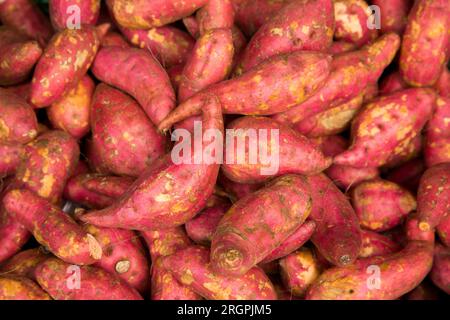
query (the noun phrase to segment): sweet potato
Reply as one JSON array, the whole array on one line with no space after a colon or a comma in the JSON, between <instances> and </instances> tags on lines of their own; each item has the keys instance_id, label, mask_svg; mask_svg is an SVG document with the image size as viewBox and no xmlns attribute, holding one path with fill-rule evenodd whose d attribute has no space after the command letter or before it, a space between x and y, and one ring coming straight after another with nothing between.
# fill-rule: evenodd
<instances>
[{"instance_id":1,"label":"sweet potato","mask_svg":"<svg viewBox=\"0 0 450 320\"><path fill-rule=\"evenodd\" d=\"M81 138L89 132L90 128L89 115L91 101L95 86L93 80L87 75L82 78L78 84L65 95L55 102L48 108L46 109L48 117L54 128L62 130L67 132L77 139Z\"/></svg>"},{"instance_id":2,"label":"sweet potato","mask_svg":"<svg viewBox=\"0 0 450 320\"><path fill-rule=\"evenodd\" d=\"M385 255L393 253L399 251L401 248L401 246L387 236L372 231L366 230L361 230L362 246L358 258L365 258L375 256Z\"/></svg>"},{"instance_id":3,"label":"sweet potato","mask_svg":"<svg viewBox=\"0 0 450 320\"><path fill-rule=\"evenodd\" d=\"M342 41L334 41L331 45L329 49L329 53L330 53L333 55L337 55L348 52L353 51L357 49L357 46L354 44L350 42Z\"/></svg>"},{"instance_id":4,"label":"sweet potato","mask_svg":"<svg viewBox=\"0 0 450 320\"><path fill-rule=\"evenodd\" d=\"M175 65L184 63L187 59L194 45L194 40L187 33L172 26L164 26L162 27L154 28L147 30L121 28L122 33L128 40L132 44L141 48L149 50L153 56L157 58L164 67L169 68Z\"/></svg>"},{"instance_id":5,"label":"sweet potato","mask_svg":"<svg viewBox=\"0 0 450 320\"><path fill-rule=\"evenodd\" d=\"M222 173L220 173L218 178L218 182L224 189L227 195L233 203L234 202L259 189L265 184L263 183L258 183L252 184L235 182L229 179Z\"/></svg>"},{"instance_id":6,"label":"sweet potato","mask_svg":"<svg viewBox=\"0 0 450 320\"><path fill-rule=\"evenodd\" d=\"M199 37L200 33L200 27L196 17L194 13L193 15L186 17L182 19L184 27L186 28L188 32L192 37L197 39Z\"/></svg>"},{"instance_id":7,"label":"sweet potato","mask_svg":"<svg viewBox=\"0 0 450 320\"><path fill-rule=\"evenodd\" d=\"M29 142L37 136L38 125L36 116L31 106L22 98L4 89L0 88L0 142L6 142L19 143L24 144Z\"/></svg>"},{"instance_id":8,"label":"sweet potato","mask_svg":"<svg viewBox=\"0 0 450 320\"><path fill-rule=\"evenodd\" d=\"M244 52L238 67L237 73L242 74L263 61L273 56L284 53L288 53L299 50L323 51L327 51L331 44L333 39L334 20L333 3L331 0L302 0L289 2L278 11L253 35Z\"/></svg>"},{"instance_id":9,"label":"sweet potato","mask_svg":"<svg viewBox=\"0 0 450 320\"><path fill-rule=\"evenodd\" d=\"M409 143L405 145L399 153L394 153L389 156L385 163L382 167L382 169L386 169L398 167L407 162L420 156L421 155L424 143L423 140L423 136L419 134L410 141Z\"/></svg>"},{"instance_id":10,"label":"sweet potato","mask_svg":"<svg viewBox=\"0 0 450 320\"><path fill-rule=\"evenodd\" d=\"M322 271L322 267L314 254L312 250L305 247L279 260L281 275L284 284L291 294L296 296L303 297L309 287L318 277Z\"/></svg>"},{"instance_id":11,"label":"sweet potato","mask_svg":"<svg viewBox=\"0 0 450 320\"><path fill-rule=\"evenodd\" d=\"M190 116L200 114L204 94L212 94L217 96L222 106L223 113L228 114L261 115L275 114L284 111L306 99L322 86L329 73L330 61L331 59L329 55L318 53L297 51L293 53L274 57L263 62L248 72L236 78L213 85L191 97L180 105L165 118L159 125L159 130L167 130L174 124Z\"/></svg>"},{"instance_id":12,"label":"sweet potato","mask_svg":"<svg viewBox=\"0 0 450 320\"><path fill-rule=\"evenodd\" d=\"M450 163L443 163L434 166L425 171L421 178L417 197L419 225L420 229L424 231L427 231L437 226L444 218L450 214Z\"/></svg>"},{"instance_id":13,"label":"sweet potato","mask_svg":"<svg viewBox=\"0 0 450 320\"><path fill-rule=\"evenodd\" d=\"M75 266L56 258L49 258L38 266L35 272L37 281L42 288L49 293L52 298L56 300L142 300L140 294L133 288L126 284L124 280L100 268L92 266Z\"/></svg>"},{"instance_id":14,"label":"sweet potato","mask_svg":"<svg viewBox=\"0 0 450 320\"><path fill-rule=\"evenodd\" d=\"M113 31L109 31L106 35L102 37L100 47L118 46L122 48L128 48L131 46L130 45L127 41L120 33Z\"/></svg>"},{"instance_id":15,"label":"sweet potato","mask_svg":"<svg viewBox=\"0 0 450 320\"><path fill-rule=\"evenodd\" d=\"M18 252L22 247L30 238L31 235L27 229L20 223L10 216L6 210L2 207L0 213L0 237L2 244L0 247L0 263L8 259ZM3 197L3 194L0 196Z\"/></svg>"},{"instance_id":16,"label":"sweet potato","mask_svg":"<svg viewBox=\"0 0 450 320\"><path fill-rule=\"evenodd\" d=\"M262 270L257 267L251 269L243 275L234 277L228 277L213 272L209 263L209 250L200 246L191 246L179 251L174 254L163 258L163 266L169 270L174 276L179 281L207 299L222 300L272 300L276 299L276 293L272 284Z\"/></svg>"},{"instance_id":17,"label":"sweet potato","mask_svg":"<svg viewBox=\"0 0 450 320\"><path fill-rule=\"evenodd\" d=\"M388 33L359 50L341 54L334 57L332 62L330 75L326 81L325 85L315 92L310 98L286 111L274 116L275 119L286 123L294 124L311 116L347 102L360 94L366 89L369 84L376 82L382 73L386 66L390 64L396 53L400 44L400 40L399 36L393 33Z\"/></svg>"},{"instance_id":18,"label":"sweet potato","mask_svg":"<svg viewBox=\"0 0 450 320\"><path fill-rule=\"evenodd\" d=\"M196 17L198 22L199 34L203 35L206 33L215 29L222 29L220 28L230 29L233 27L234 21L234 10L232 0L208 0L204 6L197 11Z\"/></svg>"},{"instance_id":19,"label":"sweet potato","mask_svg":"<svg viewBox=\"0 0 450 320\"><path fill-rule=\"evenodd\" d=\"M348 150L340 154L334 158L334 163L359 167L373 167L384 165L390 157L403 153L410 143L420 132L430 117L434 108L435 94L428 89L406 89L386 96L380 97L367 104L354 120L352 124L352 144Z\"/></svg>"},{"instance_id":20,"label":"sweet potato","mask_svg":"<svg viewBox=\"0 0 450 320\"><path fill-rule=\"evenodd\" d=\"M407 23L409 10L410 10L414 1L408 0L372 0L371 3L379 7L380 11L380 25L382 33L391 32L395 32L400 35L402 35Z\"/></svg>"},{"instance_id":21,"label":"sweet potato","mask_svg":"<svg viewBox=\"0 0 450 320\"><path fill-rule=\"evenodd\" d=\"M34 272L37 265L44 261L44 260L48 259L49 255L43 247L37 247L39 248L29 249L18 253L4 263L0 265L0 275L13 275L17 276L26 277L34 280L35 278Z\"/></svg>"},{"instance_id":22,"label":"sweet potato","mask_svg":"<svg viewBox=\"0 0 450 320\"><path fill-rule=\"evenodd\" d=\"M68 28L77 28L76 23L87 25L95 25L99 16L100 10L100 0L76 1L78 0L49 0L49 13L51 22L54 28L59 31Z\"/></svg>"},{"instance_id":23,"label":"sweet potato","mask_svg":"<svg viewBox=\"0 0 450 320\"><path fill-rule=\"evenodd\" d=\"M92 70L95 76L100 80L108 84L116 87L128 93L136 99L144 110L152 122L156 125L168 114L175 104L175 95L166 72L156 60L152 57L150 53L143 49L112 47L107 47L101 49L98 53L93 64Z\"/></svg>"},{"instance_id":24,"label":"sweet potato","mask_svg":"<svg viewBox=\"0 0 450 320\"><path fill-rule=\"evenodd\" d=\"M421 158L417 158L411 160L388 172L386 176L386 179L395 183L411 191L415 194L419 185L419 182L422 174L425 170L425 164Z\"/></svg>"},{"instance_id":25,"label":"sweet potato","mask_svg":"<svg viewBox=\"0 0 450 320\"><path fill-rule=\"evenodd\" d=\"M112 9L115 19L120 26L136 29L146 29L165 25L190 15L198 9L207 3L207 0L160 0L156 1L136 0L132 1L128 0L114 0L113 3Z\"/></svg>"},{"instance_id":26,"label":"sweet potato","mask_svg":"<svg viewBox=\"0 0 450 320\"><path fill-rule=\"evenodd\" d=\"M448 247L450 247L450 215L447 215L447 216L443 218L436 228L437 233L442 243L444 244Z\"/></svg>"},{"instance_id":27,"label":"sweet potato","mask_svg":"<svg viewBox=\"0 0 450 320\"><path fill-rule=\"evenodd\" d=\"M51 300L50 296L44 291L33 281L25 277L14 276L10 276L2 275L0 278L0 300Z\"/></svg>"},{"instance_id":28,"label":"sweet potato","mask_svg":"<svg viewBox=\"0 0 450 320\"><path fill-rule=\"evenodd\" d=\"M450 250L441 245L437 245L435 249L435 253L434 258L433 267L430 274L430 277L434 284L445 292L445 293L450 294Z\"/></svg>"},{"instance_id":29,"label":"sweet potato","mask_svg":"<svg viewBox=\"0 0 450 320\"><path fill-rule=\"evenodd\" d=\"M411 241L404 249L399 252L389 255L372 257L358 260L352 265L345 267L335 267L327 270L320 275L307 292L306 299L311 300L383 300L396 299L416 287L425 277L431 269L433 260L433 246L427 242L421 241Z\"/></svg>"},{"instance_id":30,"label":"sweet potato","mask_svg":"<svg viewBox=\"0 0 450 320\"><path fill-rule=\"evenodd\" d=\"M450 73L449 69L444 67L444 69L441 74L437 81L434 85L435 90L437 91L439 95L443 97L450 98Z\"/></svg>"},{"instance_id":31,"label":"sweet potato","mask_svg":"<svg viewBox=\"0 0 450 320\"><path fill-rule=\"evenodd\" d=\"M40 45L45 46L51 36L53 31L50 23L46 16L42 13L33 0L5 0L0 3L0 21L5 25L18 30L29 37L38 41Z\"/></svg>"},{"instance_id":32,"label":"sweet potato","mask_svg":"<svg viewBox=\"0 0 450 320\"><path fill-rule=\"evenodd\" d=\"M92 132L92 138L96 147L95 151L101 159L104 166L112 173L119 175L139 176L153 161L164 153L165 149L165 137L158 133L136 101L124 93L105 84L99 84L96 89L91 106L90 112ZM117 47L109 47L116 49L121 49Z\"/></svg>"},{"instance_id":33,"label":"sweet potato","mask_svg":"<svg viewBox=\"0 0 450 320\"><path fill-rule=\"evenodd\" d=\"M334 265L341 266L345 266L351 264L358 256L361 249L361 232L358 219L350 203L345 196L324 174L308 177L309 185L311 185L313 205L310 218L316 223L316 228L311 239L321 255L328 261Z\"/></svg>"},{"instance_id":34,"label":"sweet potato","mask_svg":"<svg viewBox=\"0 0 450 320\"><path fill-rule=\"evenodd\" d=\"M89 213L81 217L83 221L96 225L108 227L115 227L140 230L153 230L169 228L181 225L192 218L197 212L203 208L207 200L213 192L219 169L219 165L216 157L218 145L217 138L209 138L213 141L200 141L196 138L193 144L202 144L202 157L205 161L198 161L199 153L195 151L188 156L186 151L191 151L191 144L183 153L183 157L180 157L181 148L175 148L172 152L161 158L145 171L123 196L112 206L102 210ZM203 133L210 129L216 133L220 132L223 137L223 122L220 105L218 99L212 96L208 96L204 99L203 108Z\"/></svg>"},{"instance_id":35,"label":"sweet potato","mask_svg":"<svg viewBox=\"0 0 450 320\"><path fill-rule=\"evenodd\" d=\"M76 86L86 73L94 59L99 46L99 40L96 29L91 26L83 26L79 29L65 29L53 36L36 66L32 80L31 97L31 102L38 107L46 107L58 100Z\"/></svg>"},{"instance_id":36,"label":"sweet potato","mask_svg":"<svg viewBox=\"0 0 450 320\"><path fill-rule=\"evenodd\" d=\"M399 72L396 71L389 74L383 78L382 79L381 78L379 90L380 88L380 95L385 95L398 91L402 90L407 88L408 86Z\"/></svg>"},{"instance_id":37,"label":"sweet potato","mask_svg":"<svg viewBox=\"0 0 450 320\"><path fill-rule=\"evenodd\" d=\"M285 175L272 181L264 188L246 197L241 199L232 206L221 220L214 234L211 245L211 262L213 270L217 273L228 275L243 275L267 256L299 228L311 212L312 200L310 195L312 186L308 183L305 177L294 175Z\"/></svg>"},{"instance_id":38,"label":"sweet potato","mask_svg":"<svg viewBox=\"0 0 450 320\"><path fill-rule=\"evenodd\" d=\"M91 234L84 232L82 228L71 218L54 205L30 191L25 189L15 189L8 192L3 199L3 204L7 212L33 234L37 241L46 247L58 257L70 263L83 265L87 264L91 264L100 259L102 255L102 249L100 245L97 241Z\"/></svg>"},{"instance_id":39,"label":"sweet potato","mask_svg":"<svg viewBox=\"0 0 450 320\"><path fill-rule=\"evenodd\" d=\"M287 238L276 248L267 256L260 263L268 263L290 254L301 247L305 243L310 239L316 227L316 223L312 220L307 220L293 233Z\"/></svg>"},{"instance_id":40,"label":"sweet potato","mask_svg":"<svg viewBox=\"0 0 450 320\"><path fill-rule=\"evenodd\" d=\"M424 156L426 164L429 167L441 163L450 162L450 97L438 97L436 101L436 109L430 121L428 122L426 132L426 140L424 148Z\"/></svg>"},{"instance_id":41,"label":"sweet potato","mask_svg":"<svg viewBox=\"0 0 450 320\"><path fill-rule=\"evenodd\" d=\"M29 83L25 83L17 85L5 87L4 90L6 90L21 97L21 98L26 100L26 101L33 109L37 109L37 108L31 101L31 82L27 82ZM43 124L38 124L41 125Z\"/></svg>"},{"instance_id":42,"label":"sweet potato","mask_svg":"<svg viewBox=\"0 0 450 320\"><path fill-rule=\"evenodd\" d=\"M2 178L9 175L14 173L18 167L23 157L24 152L24 148L21 144L17 143L4 142L0 142L0 152L1 156L0 161L0 177Z\"/></svg>"},{"instance_id":43,"label":"sweet potato","mask_svg":"<svg viewBox=\"0 0 450 320\"><path fill-rule=\"evenodd\" d=\"M407 241L416 240L427 241L431 243L435 242L435 229L425 230L420 229L420 221L417 212L412 212L407 218L404 224L404 229L405 236Z\"/></svg>"}]
</instances>

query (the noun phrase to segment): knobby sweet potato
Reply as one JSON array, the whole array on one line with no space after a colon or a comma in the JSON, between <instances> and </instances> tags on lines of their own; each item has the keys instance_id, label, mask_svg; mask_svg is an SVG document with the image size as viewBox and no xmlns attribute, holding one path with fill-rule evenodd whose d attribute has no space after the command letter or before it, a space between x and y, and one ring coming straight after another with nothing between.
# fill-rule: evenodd
<instances>
[{"instance_id":1,"label":"knobby sweet potato","mask_svg":"<svg viewBox=\"0 0 450 320\"><path fill-rule=\"evenodd\" d=\"M368 258L368 257L384 255L391 254L400 250L401 246L387 236L372 231L366 230L361 230L362 246L358 258Z\"/></svg>"},{"instance_id":2,"label":"knobby sweet potato","mask_svg":"<svg viewBox=\"0 0 450 320\"><path fill-rule=\"evenodd\" d=\"M77 23L85 25L95 25L99 16L100 10L100 0L87 0L82 1L72 0L49 0L49 13L52 25L57 30L61 30L67 28L76 28Z\"/></svg>"},{"instance_id":3,"label":"knobby sweet potato","mask_svg":"<svg viewBox=\"0 0 450 320\"><path fill-rule=\"evenodd\" d=\"M434 284L445 292L445 293L450 294L450 249L446 248L441 245L437 245L435 249L435 253L434 258L433 267L430 274L430 277Z\"/></svg>"},{"instance_id":4,"label":"knobby sweet potato","mask_svg":"<svg viewBox=\"0 0 450 320\"><path fill-rule=\"evenodd\" d=\"M10 275L0 275L0 300L51 300L50 296L43 290L33 281L25 277L14 276Z\"/></svg>"},{"instance_id":5,"label":"knobby sweet potato","mask_svg":"<svg viewBox=\"0 0 450 320\"><path fill-rule=\"evenodd\" d=\"M426 140L424 148L424 157L428 167L441 163L450 162L450 97L438 97L436 100L436 109L430 121L428 122L426 130Z\"/></svg>"}]
</instances>

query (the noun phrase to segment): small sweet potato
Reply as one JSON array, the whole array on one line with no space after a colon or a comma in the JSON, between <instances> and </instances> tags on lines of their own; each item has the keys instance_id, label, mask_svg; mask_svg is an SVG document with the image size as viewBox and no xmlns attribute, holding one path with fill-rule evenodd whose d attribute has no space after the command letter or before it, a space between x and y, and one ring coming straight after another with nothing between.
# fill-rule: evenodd
<instances>
[{"instance_id":1,"label":"small sweet potato","mask_svg":"<svg viewBox=\"0 0 450 320\"><path fill-rule=\"evenodd\" d=\"M184 284L200 295L207 299L220 300L275 300L277 296L273 285L263 271L256 266L243 275L234 277L228 277L213 272L209 263L209 250L200 246L191 246L179 251L174 254L163 258L163 266L169 270L180 283Z\"/></svg>"},{"instance_id":2,"label":"small sweet potato","mask_svg":"<svg viewBox=\"0 0 450 320\"><path fill-rule=\"evenodd\" d=\"M152 57L151 53L143 49L112 47L107 47L101 49L98 53L93 64L92 70L95 76L100 80L108 84L118 88L128 93L136 99L144 110L152 122L156 125L168 114L175 104L175 94L171 86L169 77L160 64Z\"/></svg>"},{"instance_id":3,"label":"small sweet potato","mask_svg":"<svg viewBox=\"0 0 450 320\"><path fill-rule=\"evenodd\" d=\"M412 211L416 209L417 205L415 198L409 191L390 181L379 179L364 181L357 185L351 192L352 203L359 220L362 227L376 232L385 231L394 227L401 223L402 219Z\"/></svg>"},{"instance_id":4,"label":"small sweet potato","mask_svg":"<svg viewBox=\"0 0 450 320\"><path fill-rule=\"evenodd\" d=\"M154 126L134 99L124 93L105 84L99 84L96 89L92 101L90 113L92 132L92 138L96 146L95 151L98 155L109 172L119 175L138 176L157 158L163 154L165 150L165 137L157 132ZM109 47L115 49L122 50L117 47Z\"/></svg>"},{"instance_id":5,"label":"small sweet potato","mask_svg":"<svg viewBox=\"0 0 450 320\"><path fill-rule=\"evenodd\" d=\"M5 262L0 265L0 275L13 275L35 279L34 271L38 264L49 258L49 255L43 247L37 247L39 248L30 249L22 251L15 255Z\"/></svg>"},{"instance_id":6,"label":"small sweet potato","mask_svg":"<svg viewBox=\"0 0 450 320\"><path fill-rule=\"evenodd\" d=\"M295 175L285 175L268 183L266 187L236 202L227 212L221 220L214 234L211 245L211 262L213 270L218 273L226 275L243 275L279 246L302 225L311 212L312 201L311 197L312 187L303 176Z\"/></svg>"},{"instance_id":7,"label":"small sweet potato","mask_svg":"<svg viewBox=\"0 0 450 320\"><path fill-rule=\"evenodd\" d=\"M389 255L371 257L357 260L354 264L346 267L334 267L323 272L310 288L307 293L306 299L311 300L383 300L397 299L414 288L421 283L431 269L433 261L433 245L423 241L411 241L404 249L396 253Z\"/></svg>"},{"instance_id":8,"label":"small sweet potato","mask_svg":"<svg viewBox=\"0 0 450 320\"><path fill-rule=\"evenodd\" d=\"M65 29L53 36L36 66L32 80L31 97L32 103L38 107L46 107L58 100L76 86L86 73L94 59L99 46L99 39L96 29L91 26L83 26L79 29Z\"/></svg>"},{"instance_id":9,"label":"small sweet potato","mask_svg":"<svg viewBox=\"0 0 450 320\"><path fill-rule=\"evenodd\" d=\"M421 158L417 158L409 161L389 171L386 176L386 179L395 183L409 190L415 194L419 185L420 179L422 175L426 168L424 163Z\"/></svg>"},{"instance_id":10,"label":"small sweet potato","mask_svg":"<svg viewBox=\"0 0 450 320\"><path fill-rule=\"evenodd\" d=\"M90 266L75 266L56 258L49 258L38 266L35 272L37 281L42 288L49 293L52 298L56 300L143 300L138 292L117 276L109 273L101 268Z\"/></svg>"},{"instance_id":11,"label":"small sweet potato","mask_svg":"<svg viewBox=\"0 0 450 320\"><path fill-rule=\"evenodd\" d=\"M67 132L77 139L81 138L89 132L90 128L89 115L90 117L90 106L95 87L93 80L87 75L85 75L76 86L65 95L58 100L52 103L50 107L46 109L48 117L53 127Z\"/></svg>"},{"instance_id":12,"label":"small sweet potato","mask_svg":"<svg viewBox=\"0 0 450 320\"><path fill-rule=\"evenodd\" d=\"M450 294L450 249L438 244L435 249L435 253L434 258L433 267L430 274L430 277L434 284L445 292L445 293Z\"/></svg>"},{"instance_id":13,"label":"small sweet potato","mask_svg":"<svg viewBox=\"0 0 450 320\"><path fill-rule=\"evenodd\" d=\"M3 204L7 212L33 234L37 241L46 247L58 257L68 262L82 265L91 264L100 259L102 255L102 249L100 245L97 241L91 234L84 232L81 226L77 225L75 221L57 207L44 199L25 189L15 189L8 192L3 199Z\"/></svg>"},{"instance_id":14,"label":"small sweet potato","mask_svg":"<svg viewBox=\"0 0 450 320\"><path fill-rule=\"evenodd\" d=\"M387 236L372 231L366 230L361 230L362 246L358 258L364 258L383 255L391 254L400 250L401 246Z\"/></svg>"},{"instance_id":15,"label":"small sweet potato","mask_svg":"<svg viewBox=\"0 0 450 320\"><path fill-rule=\"evenodd\" d=\"M197 11L196 18L198 22L199 34L203 35L206 33L215 29L222 29L220 28L230 29L233 27L234 19L234 10L232 0L208 0L202 8Z\"/></svg>"},{"instance_id":16,"label":"small sweet potato","mask_svg":"<svg viewBox=\"0 0 450 320\"><path fill-rule=\"evenodd\" d=\"M386 164L388 159L392 156L402 154L416 136L419 135L422 129L431 116L434 108L435 94L430 89L406 89L386 96L380 97L367 104L361 112L357 115L352 124L352 144L348 150L340 154L334 158L334 163L359 167L374 167Z\"/></svg>"},{"instance_id":17,"label":"small sweet potato","mask_svg":"<svg viewBox=\"0 0 450 320\"><path fill-rule=\"evenodd\" d=\"M436 228L437 233L439 236L439 238L443 244L444 244L448 247L450 247L450 215L447 215L447 216L443 218Z\"/></svg>"},{"instance_id":18,"label":"small sweet potato","mask_svg":"<svg viewBox=\"0 0 450 320\"><path fill-rule=\"evenodd\" d=\"M438 97L436 100L436 109L430 121L428 122L426 130L426 140L424 148L424 156L427 168L440 163L450 162L450 97Z\"/></svg>"},{"instance_id":19,"label":"small sweet potato","mask_svg":"<svg viewBox=\"0 0 450 320\"><path fill-rule=\"evenodd\" d=\"M100 0L87 0L82 1L72 0L49 0L49 13L51 22L54 28L59 31L73 26L75 22L85 25L95 25L99 16L100 10ZM77 15L77 19L74 19L73 15Z\"/></svg>"},{"instance_id":20,"label":"small sweet potato","mask_svg":"<svg viewBox=\"0 0 450 320\"><path fill-rule=\"evenodd\" d=\"M400 35L402 34L406 26L408 19L408 15L409 11L412 7L413 1L409 0L371 0L371 4L378 6L380 10L380 25L382 33L391 32L395 32Z\"/></svg>"},{"instance_id":21,"label":"small sweet potato","mask_svg":"<svg viewBox=\"0 0 450 320\"><path fill-rule=\"evenodd\" d=\"M17 143L4 142L0 142L0 155L1 153L0 162L0 178L7 176L14 173L18 167L23 157L24 153L24 148L21 144Z\"/></svg>"},{"instance_id":22,"label":"small sweet potato","mask_svg":"<svg viewBox=\"0 0 450 320\"><path fill-rule=\"evenodd\" d=\"M418 0L414 4L409 15L405 32L403 37L402 46L399 64L401 73L405 81L410 85L420 87L431 86L437 81L449 57L450 51L448 47L450 44L448 34L450 27L450 8L447 0Z\"/></svg>"},{"instance_id":23,"label":"small sweet potato","mask_svg":"<svg viewBox=\"0 0 450 320\"><path fill-rule=\"evenodd\" d=\"M51 300L50 296L43 290L33 281L25 277L14 276L6 275L0 275L0 300Z\"/></svg>"}]
</instances>

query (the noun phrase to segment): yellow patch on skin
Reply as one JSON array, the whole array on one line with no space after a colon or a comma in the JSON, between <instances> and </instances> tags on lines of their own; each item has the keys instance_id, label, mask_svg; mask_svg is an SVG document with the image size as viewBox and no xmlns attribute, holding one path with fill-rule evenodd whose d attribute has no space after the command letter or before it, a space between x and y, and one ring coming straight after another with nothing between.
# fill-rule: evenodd
<instances>
[{"instance_id":1,"label":"yellow patch on skin","mask_svg":"<svg viewBox=\"0 0 450 320\"><path fill-rule=\"evenodd\" d=\"M81 52L77 52L76 57L76 59L74 65L76 70L82 67L86 61L89 54L90 53L86 50L82 50Z\"/></svg>"},{"instance_id":2,"label":"yellow patch on skin","mask_svg":"<svg viewBox=\"0 0 450 320\"><path fill-rule=\"evenodd\" d=\"M270 30L270 32L272 35L283 36L283 29L281 28L274 28Z\"/></svg>"},{"instance_id":3,"label":"yellow patch on skin","mask_svg":"<svg viewBox=\"0 0 450 320\"><path fill-rule=\"evenodd\" d=\"M171 200L171 195L169 194L160 194L155 197L155 201L160 202L167 202Z\"/></svg>"},{"instance_id":4,"label":"yellow patch on skin","mask_svg":"<svg viewBox=\"0 0 450 320\"><path fill-rule=\"evenodd\" d=\"M157 29L153 28L148 31L147 36L148 38L159 43L164 43L166 39L165 38L165 37L158 33Z\"/></svg>"},{"instance_id":5,"label":"yellow patch on skin","mask_svg":"<svg viewBox=\"0 0 450 320\"><path fill-rule=\"evenodd\" d=\"M45 175L40 181L42 185L38 192L39 195L45 198L48 198L50 195L52 191L53 186L55 182L55 180L54 176L50 174L51 175Z\"/></svg>"},{"instance_id":6,"label":"yellow patch on skin","mask_svg":"<svg viewBox=\"0 0 450 320\"><path fill-rule=\"evenodd\" d=\"M334 5L335 17L336 21L340 21L342 24L342 26L346 33L356 34L358 38L362 38L363 34L361 23L357 14L349 14L347 11L347 5L341 2L335 2Z\"/></svg>"},{"instance_id":7,"label":"yellow patch on skin","mask_svg":"<svg viewBox=\"0 0 450 320\"><path fill-rule=\"evenodd\" d=\"M194 281L193 275L190 269L188 269L184 271L180 279L183 284L186 285L191 285Z\"/></svg>"},{"instance_id":8,"label":"yellow patch on skin","mask_svg":"<svg viewBox=\"0 0 450 320\"><path fill-rule=\"evenodd\" d=\"M5 139L9 136L10 132L10 130L6 123L5 123L3 119L0 118L0 138Z\"/></svg>"}]
</instances>

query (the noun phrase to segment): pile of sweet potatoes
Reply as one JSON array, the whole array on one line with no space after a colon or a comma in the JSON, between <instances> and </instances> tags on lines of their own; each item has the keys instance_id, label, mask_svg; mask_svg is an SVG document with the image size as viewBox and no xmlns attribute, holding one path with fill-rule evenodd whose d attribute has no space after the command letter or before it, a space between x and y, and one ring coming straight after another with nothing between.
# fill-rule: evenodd
<instances>
[{"instance_id":1,"label":"pile of sweet potatoes","mask_svg":"<svg viewBox=\"0 0 450 320\"><path fill-rule=\"evenodd\" d=\"M436 299L450 294L450 8L449 0L105 0L49 0L47 11L32 0L0 0L0 300L96 300L307 299L357 300L362 299Z\"/></svg>"}]
</instances>

